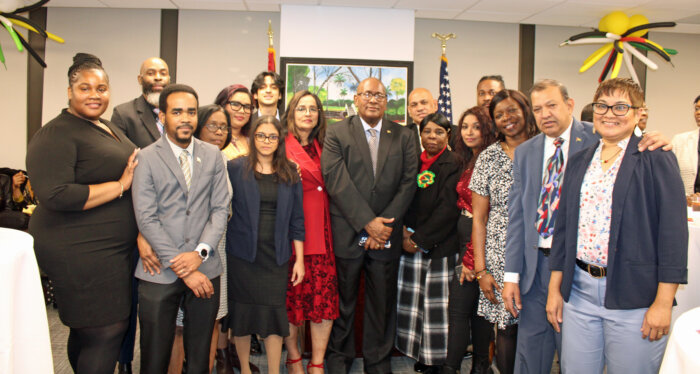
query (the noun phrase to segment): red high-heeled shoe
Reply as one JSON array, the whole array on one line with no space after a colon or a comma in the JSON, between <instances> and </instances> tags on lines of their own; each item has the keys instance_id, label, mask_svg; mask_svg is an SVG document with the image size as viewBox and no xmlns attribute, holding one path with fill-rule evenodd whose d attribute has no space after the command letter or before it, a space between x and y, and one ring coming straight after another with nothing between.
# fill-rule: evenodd
<instances>
[{"instance_id":1,"label":"red high-heeled shoe","mask_svg":"<svg viewBox=\"0 0 700 374\"><path fill-rule=\"evenodd\" d=\"M307 365L307 366L306 370L308 374L310 368L317 368L324 369L324 365L323 361L321 364L313 364L310 360Z\"/></svg>"}]
</instances>

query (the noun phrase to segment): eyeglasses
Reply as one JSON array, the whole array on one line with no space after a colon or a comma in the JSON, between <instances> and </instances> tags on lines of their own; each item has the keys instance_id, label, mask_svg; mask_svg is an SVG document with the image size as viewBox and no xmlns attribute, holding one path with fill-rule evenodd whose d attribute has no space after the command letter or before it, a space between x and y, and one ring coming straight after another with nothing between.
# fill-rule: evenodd
<instances>
[{"instance_id":1,"label":"eyeglasses","mask_svg":"<svg viewBox=\"0 0 700 374\"><path fill-rule=\"evenodd\" d=\"M374 98L378 101L382 101L386 99L387 95L383 93L378 92L372 93L374 92L364 91L366 92L358 93L359 96L368 101Z\"/></svg>"},{"instance_id":2,"label":"eyeglasses","mask_svg":"<svg viewBox=\"0 0 700 374\"><path fill-rule=\"evenodd\" d=\"M313 106L306 108L308 107L301 106L297 106L299 107L296 107L295 111L300 113L304 113L308 111L310 113L318 113L319 109L317 107Z\"/></svg>"},{"instance_id":3,"label":"eyeglasses","mask_svg":"<svg viewBox=\"0 0 700 374\"><path fill-rule=\"evenodd\" d=\"M216 132L218 130L223 131L221 132L226 133L229 131L229 127L226 125L217 125L213 123L207 123L209 124L205 124L205 126L208 130L212 132Z\"/></svg>"},{"instance_id":4,"label":"eyeglasses","mask_svg":"<svg viewBox=\"0 0 700 374\"><path fill-rule=\"evenodd\" d=\"M279 140L279 136L275 134L267 135L263 133L255 133L254 136L255 140L261 142L269 141L271 143L277 143Z\"/></svg>"},{"instance_id":5,"label":"eyeglasses","mask_svg":"<svg viewBox=\"0 0 700 374\"><path fill-rule=\"evenodd\" d=\"M248 104L243 104L237 101L231 101L227 104L229 104L231 108L235 111L240 111L242 108L245 113L250 113L252 109L252 105Z\"/></svg>"},{"instance_id":6,"label":"eyeglasses","mask_svg":"<svg viewBox=\"0 0 700 374\"><path fill-rule=\"evenodd\" d=\"M630 109L638 109L639 107L632 106L628 104L619 104L609 105L602 103L592 103L593 110L595 114L600 115L605 115L610 108L613 114L617 116L623 116L627 114Z\"/></svg>"}]
</instances>

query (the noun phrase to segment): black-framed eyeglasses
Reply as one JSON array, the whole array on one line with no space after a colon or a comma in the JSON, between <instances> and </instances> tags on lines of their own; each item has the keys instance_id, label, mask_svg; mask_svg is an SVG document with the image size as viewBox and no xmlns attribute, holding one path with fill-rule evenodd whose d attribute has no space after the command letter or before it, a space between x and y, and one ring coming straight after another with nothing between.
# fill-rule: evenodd
<instances>
[{"instance_id":1,"label":"black-framed eyeglasses","mask_svg":"<svg viewBox=\"0 0 700 374\"><path fill-rule=\"evenodd\" d=\"M603 103L599 103L595 102L597 103L592 103L593 110L595 114L600 115L604 115L609 111L607 110L612 110L612 113L617 116L623 116L627 114L630 109L639 109L639 107L634 106L627 104L621 103L612 105L608 105Z\"/></svg>"},{"instance_id":2,"label":"black-framed eyeglasses","mask_svg":"<svg viewBox=\"0 0 700 374\"><path fill-rule=\"evenodd\" d=\"M366 92L358 93L359 96L368 101L374 98L378 101L382 101L386 99L387 95L383 93L379 92L374 92L364 91Z\"/></svg>"},{"instance_id":3,"label":"black-framed eyeglasses","mask_svg":"<svg viewBox=\"0 0 700 374\"><path fill-rule=\"evenodd\" d=\"M248 104L243 104L237 101L229 101L229 103L228 103L230 106L234 111L238 111L242 109L246 113L250 113L252 110L252 105Z\"/></svg>"},{"instance_id":4,"label":"black-framed eyeglasses","mask_svg":"<svg viewBox=\"0 0 700 374\"><path fill-rule=\"evenodd\" d=\"M212 132L216 132L218 130L223 131L221 132L226 133L229 131L229 127L226 125L217 125L213 123L208 123L204 125L208 130Z\"/></svg>"},{"instance_id":5,"label":"black-framed eyeglasses","mask_svg":"<svg viewBox=\"0 0 700 374\"><path fill-rule=\"evenodd\" d=\"M259 132L260 133L255 133L254 136L255 140L261 142L269 141L271 143L276 143L279 141L279 137L277 134L273 134L267 135L263 133Z\"/></svg>"},{"instance_id":6,"label":"black-framed eyeglasses","mask_svg":"<svg viewBox=\"0 0 700 374\"><path fill-rule=\"evenodd\" d=\"M295 110L295 111L300 113L304 113L308 111L310 113L318 113L318 108L314 106L307 107L301 106L297 106Z\"/></svg>"}]
</instances>

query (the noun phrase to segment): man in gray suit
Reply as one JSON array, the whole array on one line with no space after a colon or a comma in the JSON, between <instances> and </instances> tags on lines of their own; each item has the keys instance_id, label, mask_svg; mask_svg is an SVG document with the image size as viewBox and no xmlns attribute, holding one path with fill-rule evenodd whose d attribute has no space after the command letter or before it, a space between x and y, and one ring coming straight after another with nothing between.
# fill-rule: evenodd
<instances>
[{"instance_id":1,"label":"man in gray suit","mask_svg":"<svg viewBox=\"0 0 700 374\"><path fill-rule=\"evenodd\" d=\"M219 280L222 270L219 254L214 250L223 234L227 220L229 197L226 182L227 174L218 149L193 137L197 124L198 99L194 90L189 86L173 84L164 89L160 98L160 119L164 124L166 136L140 151L138 156L139 170L135 172L132 192L135 214L140 231L156 253L163 267L159 273L142 272L143 260L139 260L136 275L139 279L139 314L141 333L141 373L166 373L174 337L176 314L181 301L185 313L184 340L188 373L207 373L209 368L209 348L216 315L219 305Z\"/></svg>"},{"instance_id":2,"label":"man in gray suit","mask_svg":"<svg viewBox=\"0 0 700 374\"><path fill-rule=\"evenodd\" d=\"M131 101L119 105L114 109L111 120L116 126L120 128L129 139L140 148L144 148L160 138L163 131L162 123L158 121L156 112L159 105L159 96L164 87L170 83L170 78L168 66L164 60L153 56L142 63L137 79L142 88L142 95Z\"/></svg>"},{"instance_id":3,"label":"man in gray suit","mask_svg":"<svg viewBox=\"0 0 700 374\"><path fill-rule=\"evenodd\" d=\"M513 182L508 199L508 209L509 221L507 230L504 284L502 295L506 309L515 316L520 315L515 362L515 373L550 373L555 350L561 351L561 334L548 323L545 311L550 275L548 258L552 242L552 230L559 201L551 204L551 209L543 208L541 196L548 182L560 187L565 176L566 163L572 155L597 143L601 138L594 133L592 123L580 122L573 117L574 101L568 94L566 87L556 80L546 79L535 83L531 90L531 101L534 115L541 133L517 147L514 158L513 171ZM640 150L651 149L668 144L658 133L640 142ZM547 171L551 160L559 154L562 158L561 167L553 173Z\"/></svg>"},{"instance_id":4,"label":"man in gray suit","mask_svg":"<svg viewBox=\"0 0 700 374\"><path fill-rule=\"evenodd\" d=\"M333 240L338 279L340 316L334 322L327 353L328 370L332 373L349 373L355 354L354 319L360 279L360 275L364 269L365 289L363 340L364 371L371 374L391 372L390 356L395 336L396 322L396 289L402 238L402 220L416 189L417 159L414 132L384 118L387 102L386 89L377 78L367 78L359 84L354 99L359 114L328 127L321 159L322 171L331 202L330 206Z\"/></svg>"}]
</instances>

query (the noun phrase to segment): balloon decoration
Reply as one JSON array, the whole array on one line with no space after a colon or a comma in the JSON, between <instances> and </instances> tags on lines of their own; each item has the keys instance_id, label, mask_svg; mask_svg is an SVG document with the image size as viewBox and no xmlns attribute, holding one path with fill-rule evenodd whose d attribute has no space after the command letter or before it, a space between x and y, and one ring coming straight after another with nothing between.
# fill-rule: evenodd
<instances>
[{"instance_id":1,"label":"balloon decoration","mask_svg":"<svg viewBox=\"0 0 700 374\"><path fill-rule=\"evenodd\" d=\"M654 52L667 62L671 63L671 55L677 55L677 50L665 48L652 41L643 37L651 28L672 27L676 26L676 22L662 22L650 23L644 15L634 15L630 17L620 11L615 11L608 14L601 19L597 29L572 36L560 45L605 44L590 55L583 63L579 71L581 73L585 72L599 61L603 56L608 55L608 57L598 81L603 82L609 73L612 79L618 76L623 60L634 82L640 83L632 63L631 55L643 62L650 70L657 70L659 66L639 51L641 50Z\"/></svg>"},{"instance_id":2,"label":"balloon decoration","mask_svg":"<svg viewBox=\"0 0 700 374\"><path fill-rule=\"evenodd\" d=\"M20 27L60 43L64 43L63 39L55 35L48 32L34 22L27 18L18 14L33 11L45 5L50 0L43 0L34 2L28 5L29 1L17 0L0 0L0 24L6 29L14 43L18 51L22 52L25 48L31 56L44 68L47 66L44 61L32 47L28 44L28 38L18 31L14 29L14 25ZM5 66L6 61L1 45L0 48L0 62Z\"/></svg>"}]
</instances>

